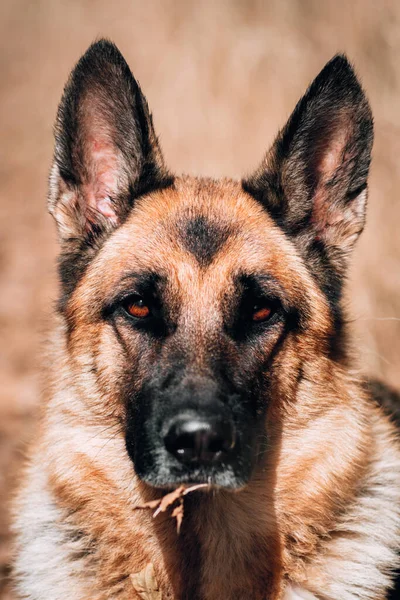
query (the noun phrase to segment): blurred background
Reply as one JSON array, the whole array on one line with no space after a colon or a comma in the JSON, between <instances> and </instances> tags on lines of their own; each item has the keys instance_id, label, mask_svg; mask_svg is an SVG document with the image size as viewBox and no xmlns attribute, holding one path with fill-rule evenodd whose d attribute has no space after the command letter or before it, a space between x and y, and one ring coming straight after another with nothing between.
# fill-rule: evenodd
<instances>
[{"instance_id":1,"label":"blurred background","mask_svg":"<svg viewBox=\"0 0 400 600\"><path fill-rule=\"evenodd\" d=\"M55 228L46 211L47 176L52 154L52 125L65 81L74 63L96 37L107 36L117 43L147 95L168 164L175 172L239 177L255 167L310 81L336 52L344 50L355 64L371 102L375 120L376 134L371 178L368 226L357 248L347 290L348 305L363 372L381 378L400 390L400 2L389 0L181 0L2 0L0 7L0 467L0 598L13 598L6 584L10 550L8 535L8 499L16 478L24 447L34 431L40 397L46 337L57 292L55 261L57 250Z\"/></svg>"}]
</instances>

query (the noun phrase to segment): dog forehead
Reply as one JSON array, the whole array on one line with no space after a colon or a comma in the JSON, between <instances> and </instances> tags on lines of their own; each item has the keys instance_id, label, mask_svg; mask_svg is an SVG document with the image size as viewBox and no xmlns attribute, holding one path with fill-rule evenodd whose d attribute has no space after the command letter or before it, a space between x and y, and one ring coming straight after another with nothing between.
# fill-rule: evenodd
<instances>
[{"instance_id":1,"label":"dog forehead","mask_svg":"<svg viewBox=\"0 0 400 600\"><path fill-rule=\"evenodd\" d=\"M201 266L206 266L212 263L217 254L220 252L230 236L235 234L235 227L233 223L221 221L215 218L211 218L205 214L189 215L183 215L176 223L176 227L177 235L184 249L194 257Z\"/></svg>"},{"instance_id":2,"label":"dog forehead","mask_svg":"<svg viewBox=\"0 0 400 600\"><path fill-rule=\"evenodd\" d=\"M223 288L235 273L268 273L295 291L294 278L300 287L303 272L305 280L310 280L303 263L285 234L278 228L265 210L252 198L243 191L239 183L229 180L216 181L204 179L184 178L176 181L174 187L159 191L139 200L124 225L110 237L95 263L96 278L103 270L103 282L108 288L129 272L148 271L163 275L185 288L198 279L213 281L215 287Z\"/></svg>"}]
</instances>

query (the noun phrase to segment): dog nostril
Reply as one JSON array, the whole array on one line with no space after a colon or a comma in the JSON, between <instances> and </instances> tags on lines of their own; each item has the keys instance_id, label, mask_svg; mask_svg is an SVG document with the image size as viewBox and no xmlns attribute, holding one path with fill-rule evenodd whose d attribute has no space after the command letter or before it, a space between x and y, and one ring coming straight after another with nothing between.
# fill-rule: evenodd
<instances>
[{"instance_id":1,"label":"dog nostril","mask_svg":"<svg viewBox=\"0 0 400 600\"><path fill-rule=\"evenodd\" d=\"M235 431L233 423L214 417L210 418L186 418L177 418L171 425L164 439L166 449L178 459L182 462L187 462L208 463L217 460L223 455L231 451L235 445Z\"/></svg>"}]
</instances>

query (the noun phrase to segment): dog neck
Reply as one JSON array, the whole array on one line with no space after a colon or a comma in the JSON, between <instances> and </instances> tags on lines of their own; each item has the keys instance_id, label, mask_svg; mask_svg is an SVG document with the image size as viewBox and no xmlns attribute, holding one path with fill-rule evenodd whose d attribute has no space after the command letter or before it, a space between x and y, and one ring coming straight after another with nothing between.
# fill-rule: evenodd
<instances>
[{"instance_id":1,"label":"dog neck","mask_svg":"<svg viewBox=\"0 0 400 600\"><path fill-rule=\"evenodd\" d=\"M280 548L272 505L268 497L260 498L251 486L237 493L219 490L199 491L185 497L184 505L184 516L180 533L177 533L174 521L167 515L158 521L159 517L155 518L153 526L160 543L162 554L166 559L166 566L173 588L180 588L175 597L185 600L199 600L204 598L208 600L227 599L247 599L264 600L278 597L278 589L281 576Z\"/></svg>"}]
</instances>

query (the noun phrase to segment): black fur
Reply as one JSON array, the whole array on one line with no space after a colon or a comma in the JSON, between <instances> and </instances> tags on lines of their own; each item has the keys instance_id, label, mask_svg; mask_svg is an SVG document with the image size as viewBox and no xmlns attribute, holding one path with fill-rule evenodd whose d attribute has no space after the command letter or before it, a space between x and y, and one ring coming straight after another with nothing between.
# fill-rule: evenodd
<instances>
[{"instance_id":1,"label":"black fur","mask_svg":"<svg viewBox=\"0 0 400 600\"><path fill-rule=\"evenodd\" d=\"M391 388L387 385L377 380L371 380L365 383L365 387L375 402L382 406L384 410L391 418L400 430L400 393Z\"/></svg>"},{"instance_id":2,"label":"black fur","mask_svg":"<svg viewBox=\"0 0 400 600\"><path fill-rule=\"evenodd\" d=\"M179 223L179 234L185 248L194 256L201 266L208 266L213 260L215 256L220 250L231 234L233 230L227 225L222 225L211 221L204 216L196 216L183 223Z\"/></svg>"}]
</instances>

